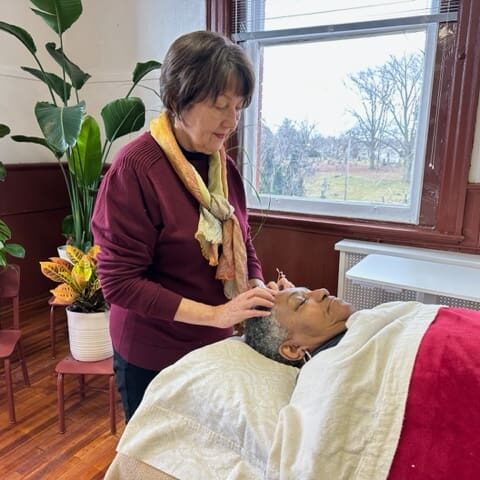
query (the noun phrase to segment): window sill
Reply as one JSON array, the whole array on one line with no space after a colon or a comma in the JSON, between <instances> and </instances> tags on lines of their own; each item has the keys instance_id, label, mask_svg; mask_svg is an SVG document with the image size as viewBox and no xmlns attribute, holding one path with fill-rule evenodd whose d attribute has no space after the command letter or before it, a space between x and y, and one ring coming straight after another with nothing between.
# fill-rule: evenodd
<instances>
[{"instance_id":1,"label":"window sill","mask_svg":"<svg viewBox=\"0 0 480 480\"><path fill-rule=\"evenodd\" d=\"M260 210L250 209L249 214L250 222L257 226L261 225L276 228L286 227L290 230L328 234L345 238L363 238L376 241L390 241L404 243L411 245L453 247L457 248L464 239L464 235L457 235L439 232L432 227L360 220L353 220L343 218L293 214L278 212L265 212Z\"/></svg>"}]
</instances>

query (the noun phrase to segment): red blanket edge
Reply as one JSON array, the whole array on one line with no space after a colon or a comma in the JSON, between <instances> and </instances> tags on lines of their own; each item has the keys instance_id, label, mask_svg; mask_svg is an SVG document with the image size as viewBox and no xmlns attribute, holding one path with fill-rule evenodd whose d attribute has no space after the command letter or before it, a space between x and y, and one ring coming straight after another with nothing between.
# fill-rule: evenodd
<instances>
[{"instance_id":1,"label":"red blanket edge","mask_svg":"<svg viewBox=\"0 0 480 480\"><path fill-rule=\"evenodd\" d=\"M442 307L422 339L416 359L410 383L403 426L399 442L387 480L470 480L480 477L480 312L461 308L448 308Z\"/></svg>"}]
</instances>

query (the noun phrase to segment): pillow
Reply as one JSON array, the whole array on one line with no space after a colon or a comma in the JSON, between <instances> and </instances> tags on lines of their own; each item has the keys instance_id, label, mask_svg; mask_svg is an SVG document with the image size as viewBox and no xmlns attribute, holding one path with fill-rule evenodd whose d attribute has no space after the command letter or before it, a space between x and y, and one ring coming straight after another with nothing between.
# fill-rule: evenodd
<instances>
[{"instance_id":1,"label":"pillow","mask_svg":"<svg viewBox=\"0 0 480 480\"><path fill-rule=\"evenodd\" d=\"M193 351L171 366L162 371L151 383L139 408L128 424L118 447L119 452L136 458L177 478L198 478L200 470L203 478L262 478L272 441L280 409L289 402L294 387L298 369L272 361L259 354L239 339L232 338Z\"/></svg>"}]
</instances>

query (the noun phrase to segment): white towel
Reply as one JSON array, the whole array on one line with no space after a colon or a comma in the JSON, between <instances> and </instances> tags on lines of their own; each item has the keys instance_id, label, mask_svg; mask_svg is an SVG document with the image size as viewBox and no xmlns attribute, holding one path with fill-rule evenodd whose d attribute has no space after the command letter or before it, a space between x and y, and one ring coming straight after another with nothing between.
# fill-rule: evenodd
<instances>
[{"instance_id":1,"label":"white towel","mask_svg":"<svg viewBox=\"0 0 480 480\"><path fill-rule=\"evenodd\" d=\"M309 480L380 480L386 478L399 440L408 392L409 383L420 341L438 311L439 305L425 305L415 302L394 302L381 305L373 309L360 311L351 316L347 323L348 329L347 333L336 347L320 352L302 368L290 403L281 410L268 463L267 478L271 480L289 480L296 479Z\"/></svg>"}]
</instances>

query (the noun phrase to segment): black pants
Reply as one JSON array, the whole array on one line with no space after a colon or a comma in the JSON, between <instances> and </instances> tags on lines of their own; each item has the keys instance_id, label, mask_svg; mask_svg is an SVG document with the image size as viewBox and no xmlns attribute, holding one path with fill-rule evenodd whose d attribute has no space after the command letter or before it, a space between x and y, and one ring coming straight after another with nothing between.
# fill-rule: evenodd
<instances>
[{"instance_id":1,"label":"black pants","mask_svg":"<svg viewBox=\"0 0 480 480\"><path fill-rule=\"evenodd\" d=\"M130 363L125 360L114 350L114 369L117 386L122 400L126 424L138 407L143 397L145 390L149 384L157 374L157 371L141 368Z\"/></svg>"}]
</instances>

